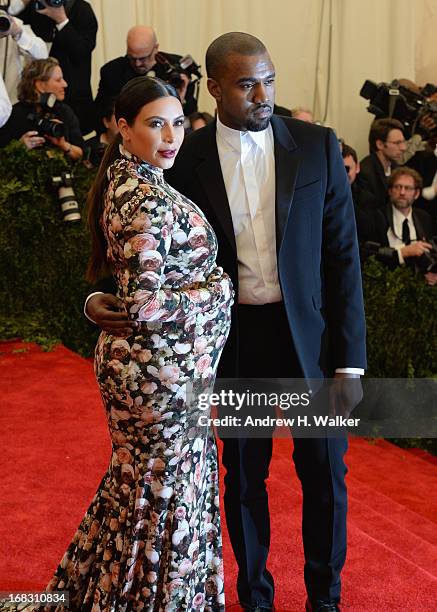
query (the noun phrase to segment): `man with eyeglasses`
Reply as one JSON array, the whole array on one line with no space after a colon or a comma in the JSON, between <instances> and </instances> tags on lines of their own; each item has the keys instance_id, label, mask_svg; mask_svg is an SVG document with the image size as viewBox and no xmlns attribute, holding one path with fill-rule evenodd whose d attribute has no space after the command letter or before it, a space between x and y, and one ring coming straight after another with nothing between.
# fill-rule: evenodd
<instances>
[{"instance_id":1,"label":"man with eyeglasses","mask_svg":"<svg viewBox=\"0 0 437 612\"><path fill-rule=\"evenodd\" d=\"M388 188L389 202L385 208L375 210L372 218L367 217L369 224L365 231L366 239L381 246L376 254L378 259L391 267L395 267L399 265L409 265L415 267L417 263L417 259L429 253L433 247L429 242L432 238L432 221L430 215L426 212L413 206L420 194L422 183L420 175L413 169L403 166L394 170L388 180ZM437 272L425 272L425 280L430 285L437 284Z\"/></svg>"},{"instance_id":2,"label":"man with eyeglasses","mask_svg":"<svg viewBox=\"0 0 437 612\"><path fill-rule=\"evenodd\" d=\"M372 123L369 134L369 146L370 154L360 161L360 173L357 178L357 182L360 187L372 193L376 199L379 207L384 207L387 201L387 192L388 180L394 168L403 163L403 157L407 147L403 131L403 127L402 123L394 119L387 118L376 120Z\"/></svg>"},{"instance_id":3,"label":"man with eyeglasses","mask_svg":"<svg viewBox=\"0 0 437 612\"><path fill-rule=\"evenodd\" d=\"M95 101L96 110L99 123L97 127L98 131L102 131L100 123L102 115L102 109L107 108L108 102L116 97L126 83L133 78L149 74L166 80L164 64L157 61L158 50L161 62L169 61L172 65L179 63L180 55L166 53L159 51L159 45L155 31L149 26L139 25L131 28L127 34L127 46L126 55L112 60L105 64L100 71L100 79L98 91ZM183 105L185 116L197 111L197 101L194 96L194 83L183 73L181 77L183 84L178 90Z\"/></svg>"}]
</instances>

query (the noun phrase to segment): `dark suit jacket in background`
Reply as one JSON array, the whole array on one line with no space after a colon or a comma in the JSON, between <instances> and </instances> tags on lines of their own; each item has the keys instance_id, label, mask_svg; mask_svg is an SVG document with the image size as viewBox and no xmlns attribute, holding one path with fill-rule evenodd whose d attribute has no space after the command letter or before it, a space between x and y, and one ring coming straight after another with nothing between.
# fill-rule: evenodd
<instances>
[{"instance_id":1,"label":"dark suit jacket in background","mask_svg":"<svg viewBox=\"0 0 437 612\"><path fill-rule=\"evenodd\" d=\"M132 79L139 76L132 68L127 57L123 56L114 59L103 65L100 71L100 79L97 96L95 100L96 114L98 119L97 130L102 132L100 121L102 116L102 112L106 107L118 94L126 83ZM194 96L194 83L190 83L187 89L186 98L184 106L184 113L187 115L197 110L197 102ZM154 71L157 77L164 79L165 73L164 67L157 62L150 71ZM180 60L182 56L161 52L173 65Z\"/></svg>"},{"instance_id":2,"label":"dark suit jacket in background","mask_svg":"<svg viewBox=\"0 0 437 612\"><path fill-rule=\"evenodd\" d=\"M393 269L400 265L397 250L390 247L387 235L388 230L391 226L393 232L393 210L391 204L387 204L383 209L375 209L367 212L359 218L359 229L360 241L363 246L369 241L378 244L382 247L376 253L366 248L362 249L363 259L374 253L377 259L386 265ZM422 210L413 207L412 213L412 217L418 240L431 240L433 235L432 220L429 214ZM415 258L408 258L407 264L414 266Z\"/></svg>"},{"instance_id":3,"label":"dark suit jacket in background","mask_svg":"<svg viewBox=\"0 0 437 612\"><path fill-rule=\"evenodd\" d=\"M95 47L98 24L91 5L84 0L69 1L66 5L66 11L70 22L59 32L54 21L46 16L39 14L34 10L33 2L29 4L19 16L26 23L30 25L35 33L46 41L53 43L49 55L59 60L64 77L68 84L65 102L72 107L80 122L82 131L85 134L93 129L95 121L93 115L94 111L91 84L91 60L92 52Z\"/></svg>"},{"instance_id":4,"label":"dark suit jacket in background","mask_svg":"<svg viewBox=\"0 0 437 612\"><path fill-rule=\"evenodd\" d=\"M359 256L352 199L348 181L336 137L331 130L297 120L273 116L271 121L274 135L276 186L276 221L278 270L281 288L296 352L305 378L316 378L332 375L336 368L345 367L365 368L365 325ZM238 293L238 264L233 224L220 165L216 141L216 126L215 122L191 134L186 140L172 169L165 173L167 180L202 209L216 232L219 246L218 262L229 274ZM238 331L234 312L232 330L220 363L220 376L236 377L236 358L238 342Z\"/></svg>"},{"instance_id":5,"label":"dark suit jacket in background","mask_svg":"<svg viewBox=\"0 0 437 612\"><path fill-rule=\"evenodd\" d=\"M433 182L434 177L437 171L437 158L433 151L418 151L407 163L406 165L416 170L422 177L424 187L430 186ZM426 200L420 195L413 207L424 210L429 213L432 218L433 224L433 234L437 236L437 197L431 200Z\"/></svg>"},{"instance_id":6,"label":"dark suit jacket in background","mask_svg":"<svg viewBox=\"0 0 437 612\"><path fill-rule=\"evenodd\" d=\"M384 169L376 154L372 153L361 160L360 165L360 172L357 177L356 182L358 188L371 193L375 198L378 207L384 207L387 202L387 188L388 178L385 176Z\"/></svg>"}]
</instances>

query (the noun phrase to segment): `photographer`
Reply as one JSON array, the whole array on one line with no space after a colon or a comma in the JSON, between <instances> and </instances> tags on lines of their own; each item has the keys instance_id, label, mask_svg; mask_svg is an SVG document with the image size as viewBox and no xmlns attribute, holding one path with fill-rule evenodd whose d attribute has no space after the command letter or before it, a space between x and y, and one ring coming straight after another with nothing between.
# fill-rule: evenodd
<instances>
[{"instance_id":1,"label":"photographer","mask_svg":"<svg viewBox=\"0 0 437 612\"><path fill-rule=\"evenodd\" d=\"M369 131L369 148L370 154L360 161L360 167L361 171L357 178L357 184L363 189L371 193L376 200L379 207L384 207L387 200L387 190L388 180L393 169L402 163L404 153L406 149L406 141L404 136L402 123L395 119L385 118L374 120Z\"/></svg>"},{"instance_id":2,"label":"photographer","mask_svg":"<svg viewBox=\"0 0 437 612\"><path fill-rule=\"evenodd\" d=\"M95 103L98 120L97 130L101 132L101 120L103 109L108 106L108 102L116 97L126 83L133 78L143 75L155 76L169 82L169 72L171 75L171 67L178 67L182 56L167 53L159 52L159 45L155 32L151 27L139 25L128 30L126 55L112 60L104 65L100 71L100 80ZM171 83L176 87L183 105L184 114L189 115L197 110L197 101L195 95L195 81L183 72L177 72L178 82Z\"/></svg>"},{"instance_id":3,"label":"photographer","mask_svg":"<svg viewBox=\"0 0 437 612\"><path fill-rule=\"evenodd\" d=\"M47 143L59 148L72 160L78 160L83 154L84 145L78 120L71 108L63 102L67 85L57 60L50 57L45 60L34 60L24 70L18 89L19 102L13 106L12 113L6 125L0 129L0 146L4 146L14 139L19 139L29 150ZM50 99L47 94L53 94Z\"/></svg>"},{"instance_id":4,"label":"photographer","mask_svg":"<svg viewBox=\"0 0 437 612\"><path fill-rule=\"evenodd\" d=\"M23 0L0 0L0 55L1 71L0 80L3 85L0 90L0 127L5 123L10 114L12 104L17 103L17 89L24 63L29 59L42 59L48 56L47 46L43 40L35 35L30 27L14 16L23 8Z\"/></svg>"},{"instance_id":5,"label":"photographer","mask_svg":"<svg viewBox=\"0 0 437 612\"><path fill-rule=\"evenodd\" d=\"M104 131L91 138L86 139L86 159L87 165L98 167L102 159L106 149L115 139L119 132L117 123L115 117L115 100L111 100L109 103L107 108L103 110L102 120L104 127Z\"/></svg>"},{"instance_id":6,"label":"photographer","mask_svg":"<svg viewBox=\"0 0 437 612\"><path fill-rule=\"evenodd\" d=\"M90 4L84 0L64 0L60 6L53 6L53 0L32 0L20 16L25 23L29 23L36 33L51 44L50 55L58 60L66 80L70 84L66 97L66 102L74 111L79 120L83 135L94 129L94 108L91 87L91 60L92 52L95 47L98 24L93 10Z\"/></svg>"},{"instance_id":7,"label":"photographer","mask_svg":"<svg viewBox=\"0 0 437 612\"><path fill-rule=\"evenodd\" d=\"M388 180L389 203L385 209L374 209L371 215L367 214L367 225L362 232L369 255L373 254L381 261L392 268L401 265L408 265L423 273L426 281L430 285L435 285L437 281L437 253L431 243L432 237L432 224L430 216L423 210L413 208L413 204L419 196L422 185L422 179L416 171L408 167L404 166L394 170Z\"/></svg>"}]
</instances>

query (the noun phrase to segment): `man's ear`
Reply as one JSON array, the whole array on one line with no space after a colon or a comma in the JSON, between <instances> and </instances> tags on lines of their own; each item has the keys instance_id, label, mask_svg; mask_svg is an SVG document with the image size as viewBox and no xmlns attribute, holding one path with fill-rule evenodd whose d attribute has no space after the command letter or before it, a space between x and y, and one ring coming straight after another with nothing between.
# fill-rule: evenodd
<instances>
[{"instance_id":1,"label":"man's ear","mask_svg":"<svg viewBox=\"0 0 437 612\"><path fill-rule=\"evenodd\" d=\"M383 149L384 145L384 143L381 139L377 139L375 142L376 149L379 151L379 150Z\"/></svg>"},{"instance_id":2,"label":"man's ear","mask_svg":"<svg viewBox=\"0 0 437 612\"><path fill-rule=\"evenodd\" d=\"M220 100L221 98L221 89L219 84L216 80L212 78L208 78L207 81L207 87L209 92L215 100Z\"/></svg>"},{"instance_id":3,"label":"man's ear","mask_svg":"<svg viewBox=\"0 0 437 612\"><path fill-rule=\"evenodd\" d=\"M360 164L358 161L356 164L356 174L359 174L360 172Z\"/></svg>"}]
</instances>

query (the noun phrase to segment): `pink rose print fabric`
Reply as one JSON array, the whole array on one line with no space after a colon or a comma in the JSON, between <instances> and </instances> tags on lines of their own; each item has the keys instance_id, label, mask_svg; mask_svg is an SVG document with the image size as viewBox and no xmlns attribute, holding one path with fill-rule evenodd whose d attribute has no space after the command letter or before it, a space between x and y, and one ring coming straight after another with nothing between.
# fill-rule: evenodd
<instances>
[{"instance_id":1,"label":"pink rose print fabric","mask_svg":"<svg viewBox=\"0 0 437 612\"><path fill-rule=\"evenodd\" d=\"M102 223L120 297L125 303L131 319L139 322L139 329L126 339L101 332L96 349L95 370L106 411L113 450L109 467L86 514L49 585L47 590L69 590L70 610L97 612L145 611L149 612L224 611L223 572L216 445L211 430L198 424L199 411L195 401L187 401L190 384L195 394L210 387L229 331L233 292L229 278L216 264L217 243L214 233L200 209L166 183L160 170L129 155L122 149L123 155L108 170L108 186Z\"/></svg>"}]
</instances>

